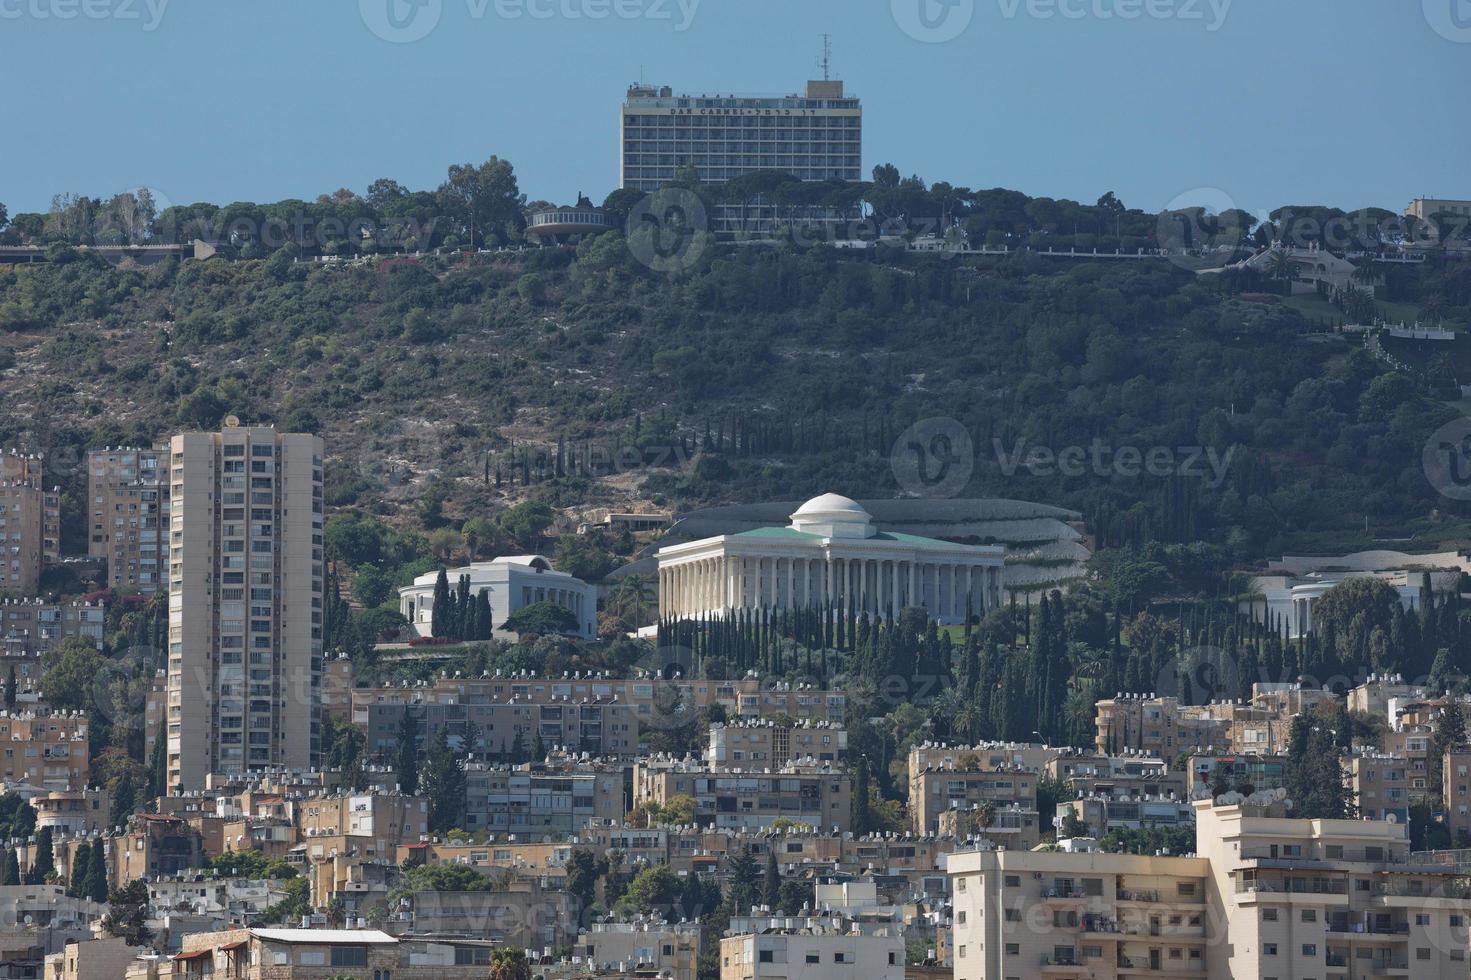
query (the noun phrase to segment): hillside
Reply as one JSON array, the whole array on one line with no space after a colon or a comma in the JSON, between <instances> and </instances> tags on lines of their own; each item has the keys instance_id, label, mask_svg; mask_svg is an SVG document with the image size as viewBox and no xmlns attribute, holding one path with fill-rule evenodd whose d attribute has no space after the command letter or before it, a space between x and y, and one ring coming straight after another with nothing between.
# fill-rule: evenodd
<instances>
[{"instance_id":1,"label":"hillside","mask_svg":"<svg viewBox=\"0 0 1471 980\"><path fill-rule=\"evenodd\" d=\"M72 513L79 513L84 474L73 463L87 446L146 443L181 427L216 427L225 414L321 432L328 442L329 505L358 507L408 527L462 522L535 495L558 510L643 503L675 508L796 498L831 489L862 498L928 490L894 474L916 448L945 460L934 422L896 442L913 423L949 417L962 422L974 446L974 470L960 486L950 474L933 488L948 496L1007 496L1081 510L1102 546L1209 540L1238 562L1283 552L1362 547L1376 538L1416 536L1417 544L1462 543L1461 504L1438 497L1419 468L1425 437L1456 412L1420 378L1391 374L1358 343L1268 294L1250 276L1197 276L1162 261L1085 264L1021 255L953 258L888 250L847 253L825 247L707 248L696 265L671 278L635 262L619 233L607 233L576 248L336 263L293 262L288 250L260 260L111 265L89 252L53 248L53 262L0 268L0 366L5 364L0 443L49 452ZM1466 270L1426 268L1399 289L1438 299L1465 287ZM80 522L66 521L66 549L83 550ZM1157 446L1162 467L1140 465Z\"/></svg>"}]
</instances>

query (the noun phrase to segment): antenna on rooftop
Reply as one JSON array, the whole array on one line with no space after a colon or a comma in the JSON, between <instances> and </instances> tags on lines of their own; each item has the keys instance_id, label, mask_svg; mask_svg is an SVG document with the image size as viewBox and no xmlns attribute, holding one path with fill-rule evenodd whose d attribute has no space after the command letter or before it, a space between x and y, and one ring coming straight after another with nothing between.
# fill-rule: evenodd
<instances>
[{"instance_id":1,"label":"antenna on rooftop","mask_svg":"<svg viewBox=\"0 0 1471 980\"><path fill-rule=\"evenodd\" d=\"M822 35L822 54L820 62L820 66L822 70L822 77L824 81L830 81L831 53L832 55L831 35L826 33Z\"/></svg>"}]
</instances>

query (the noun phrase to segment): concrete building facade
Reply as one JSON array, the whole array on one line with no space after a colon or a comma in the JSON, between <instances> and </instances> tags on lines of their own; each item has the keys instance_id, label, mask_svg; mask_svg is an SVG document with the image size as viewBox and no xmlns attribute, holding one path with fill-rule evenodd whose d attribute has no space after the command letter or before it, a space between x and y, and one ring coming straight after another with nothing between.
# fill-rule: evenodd
<instances>
[{"instance_id":1,"label":"concrete building facade","mask_svg":"<svg viewBox=\"0 0 1471 980\"><path fill-rule=\"evenodd\" d=\"M151 594L167 590L169 562L169 456L167 447L149 449L131 448L108 448L89 451L87 458L88 478L88 555L107 560L107 584L116 590Z\"/></svg>"},{"instance_id":2,"label":"concrete building facade","mask_svg":"<svg viewBox=\"0 0 1471 980\"><path fill-rule=\"evenodd\" d=\"M170 451L170 531L167 767L170 787L199 788L209 773L258 771L274 767L311 768L318 763L323 583L323 442L317 436L279 433L272 428L228 426L221 432L174 435Z\"/></svg>"}]
</instances>

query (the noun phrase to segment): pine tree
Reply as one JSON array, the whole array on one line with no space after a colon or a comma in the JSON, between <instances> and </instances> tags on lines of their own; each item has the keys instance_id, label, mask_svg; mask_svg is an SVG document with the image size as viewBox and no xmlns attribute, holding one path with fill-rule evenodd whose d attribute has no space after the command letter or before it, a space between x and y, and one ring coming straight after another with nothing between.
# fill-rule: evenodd
<instances>
[{"instance_id":1,"label":"pine tree","mask_svg":"<svg viewBox=\"0 0 1471 980\"><path fill-rule=\"evenodd\" d=\"M5 683L4 692L4 704L7 710L14 708L16 704L18 695L18 684L16 668L13 663L9 668L8 676Z\"/></svg>"},{"instance_id":2,"label":"pine tree","mask_svg":"<svg viewBox=\"0 0 1471 980\"><path fill-rule=\"evenodd\" d=\"M442 833L458 826L463 818L466 801L466 779L460 758L449 746L447 728L441 726L436 733L427 758L421 787L428 802L428 827L432 833Z\"/></svg>"},{"instance_id":3,"label":"pine tree","mask_svg":"<svg viewBox=\"0 0 1471 980\"><path fill-rule=\"evenodd\" d=\"M782 879L774 850L768 850L763 887L763 903L773 909L777 908L779 902L781 883Z\"/></svg>"}]
</instances>

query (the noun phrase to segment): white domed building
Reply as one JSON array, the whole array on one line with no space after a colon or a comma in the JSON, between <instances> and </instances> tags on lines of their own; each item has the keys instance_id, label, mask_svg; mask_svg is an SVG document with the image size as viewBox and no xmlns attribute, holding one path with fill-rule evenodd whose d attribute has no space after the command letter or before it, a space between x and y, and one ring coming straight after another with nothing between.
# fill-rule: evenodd
<instances>
[{"instance_id":1,"label":"white domed building","mask_svg":"<svg viewBox=\"0 0 1471 980\"><path fill-rule=\"evenodd\" d=\"M819 608L831 605L873 615L895 613L906 607L926 607L931 618L943 624L963 623L967 610L978 617L1001 603L1004 548L998 545L969 545L880 530L860 503L831 492L807 501L793 514L787 527L767 527L667 546L658 552L660 613L667 618L691 618L721 614L732 608Z\"/></svg>"}]
</instances>

